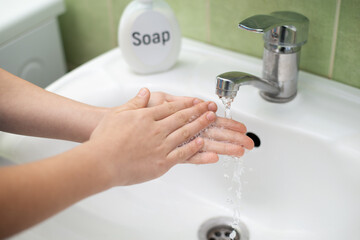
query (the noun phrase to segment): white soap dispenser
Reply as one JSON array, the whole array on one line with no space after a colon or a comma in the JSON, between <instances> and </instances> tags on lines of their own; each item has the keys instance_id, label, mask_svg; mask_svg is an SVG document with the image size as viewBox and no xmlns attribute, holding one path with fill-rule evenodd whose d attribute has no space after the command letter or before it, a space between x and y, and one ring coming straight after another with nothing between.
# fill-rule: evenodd
<instances>
[{"instance_id":1,"label":"white soap dispenser","mask_svg":"<svg viewBox=\"0 0 360 240\"><path fill-rule=\"evenodd\" d=\"M179 54L181 42L181 34L179 26L175 16L169 5L164 0L133 0L125 9L121 18L119 26L118 37L119 44L123 57L133 71L143 74L147 74L165 71L171 68L176 62Z\"/></svg>"}]
</instances>

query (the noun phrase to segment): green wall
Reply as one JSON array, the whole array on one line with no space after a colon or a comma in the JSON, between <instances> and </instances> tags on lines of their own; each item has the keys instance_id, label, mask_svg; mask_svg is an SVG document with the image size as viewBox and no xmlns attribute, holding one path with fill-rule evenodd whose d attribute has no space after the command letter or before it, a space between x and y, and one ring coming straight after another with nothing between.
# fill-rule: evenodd
<instances>
[{"instance_id":1,"label":"green wall","mask_svg":"<svg viewBox=\"0 0 360 240\"><path fill-rule=\"evenodd\" d=\"M265 14L274 11L295 11L303 14L310 19L310 29L308 43L302 48L300 69L360 88L360 0L167 0L175 12L184 36L205 42L231 50L261 58L263 49L263 41L261 35L238 29L237 25L240 20L256 14ZM119 20L123 10L130 0L65 0L67 12L59 18L64 43L67 62L70 69L74 68L87 61L117 46L117 29Z\"/></svg>"}]
</instances>

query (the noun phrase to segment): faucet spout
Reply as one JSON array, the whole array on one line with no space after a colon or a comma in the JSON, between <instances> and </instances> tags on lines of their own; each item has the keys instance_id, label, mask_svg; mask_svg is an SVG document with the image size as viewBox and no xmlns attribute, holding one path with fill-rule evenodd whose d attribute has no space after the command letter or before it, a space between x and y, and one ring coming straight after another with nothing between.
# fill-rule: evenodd
<instances>
[{"instance_id":1,"label":"faucet spout","mask_svg":"<svg viewBox=\"0 0 360 240\"><path fill-rule=\"evenodd\" d=\"M240 86L247 85L251 85L261 90L261 94L271 95L274 96L280 93L280 87L274 82L259 78L253 75L242 72L238 72L234 71L235 72L228 72L221 74L216 77L217 81L216 86L216 94L220 97L235 98Z\"/></svg>"},{"instance_id":2,"label":"faucet spout","mask_svg":"<svg viewBox=\"0 0 360 240\"><path fill-rule=\"evenodd\" d=\"M260 94L262 98L268 101L276 103L285 103L290 101L296 97L297 93L297 85L301 47L307 42L309 22L307 17L295 12L279 11L281 12L274 12L268 15L255 15L240 22L239 27L246 30L257 33L263 33L265 42L264 46L263 63L262 78L241 72L227 72L217 76L216 94L220 97L227 97L233 99L236 95L238 90L241 85L251 85L260 89Z\"/></svg>"}]
</instances>

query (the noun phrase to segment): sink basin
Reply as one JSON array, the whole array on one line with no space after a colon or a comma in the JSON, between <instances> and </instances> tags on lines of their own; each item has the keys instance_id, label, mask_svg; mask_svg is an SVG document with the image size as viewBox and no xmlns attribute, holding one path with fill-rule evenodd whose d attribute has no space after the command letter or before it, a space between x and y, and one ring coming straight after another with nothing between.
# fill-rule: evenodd
<instances>
[{"instance_id":1,"label":"sink basin","mask_svg":"<svg viewBox=\"0 0 360 240\"><path fill-rule=\"evenodd\" d=\"M315 239L337 240L341 239L356 240L360 238L360 90L300 71L298 94L294 100L285 104L268 103L260 97L257 89L246 86L240 88L232 107L233 118L246 124L248 131L260 137L261 145L243 156L242 197L240 205L241 220L248 230L250 240ZM230 161L228 168L223 164L225 160L223 156L218 163L209 165L177 165L161 178L138 185L114 188L86 199L44 222L12 238L17 239L151 239L196 240L201 224L212 218L222 216L232 216L234 210L227 202L229 195L229 181L224 178L224 172L235 168L235 161ZM116 106L122 104L135 95L141 87L146 86L152 91L165 91L171 94L194 96L217 102L219 108L218 115L223 116L224 108L215 94L215 76L226 71L241 71L260 76L262 64L260 60L190 40L184 39L179 61L172 70L164 73L146 76L133 74L124 62L118 49L111 50L66 75L50 86L48 90L79 101L99 106ZM0 137L0 154L14 163L23 163L50 156L74 147L76 143L64 141L20 136L2 133Z\"/></svg>"}]
</instances>

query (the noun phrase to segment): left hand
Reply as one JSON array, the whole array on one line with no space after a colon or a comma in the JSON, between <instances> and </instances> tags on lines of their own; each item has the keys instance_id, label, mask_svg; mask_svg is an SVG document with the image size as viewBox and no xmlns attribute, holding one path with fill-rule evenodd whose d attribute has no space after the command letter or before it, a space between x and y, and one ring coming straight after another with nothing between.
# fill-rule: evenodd
<instances>
[{"instance_id":1,"label":"left hand","mask_svg":"<svg viewBox=\"0 0 360 240\"><path fill-rule=\"evenodd\" d=\"M203 102L203 100L191 97L179 96L175 96L162 92L152 92L151 95L149 102L147 106L148 107L152 107L165 103L177 101L184 101L193 99L194 100L198 101L198 103ZM216 112L216 109L215 110Z\"/></svg>"},{"instance_id":2,"label":"left hand","mask_svg":"<svg viewBox=\"0 0 360 240\"><path fill-rule=\"evenodd\" d=\"M243 155L246 149L252 150L254 146L254 142L245 134L247 130L244 124L241 123L234 120L221 117L217 117L216 122L210 127L203 131L200 136L204 138L205 143L201 151L191 158L188 162L198 164L204 163L203 160L205 155L209 155L214 153L219 154L236 156L239 157ZM152 107L168 102L183 101L190 99L195 99L190 97L176 96L171 95L163 92L155 92L151 94L151 97L147 106ZM212 110L213 112L217 112L217 107L215 104ZM200 99L196 99L199 103L204 101Z\"/></svg>"}]
</instances>

